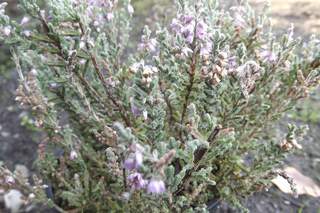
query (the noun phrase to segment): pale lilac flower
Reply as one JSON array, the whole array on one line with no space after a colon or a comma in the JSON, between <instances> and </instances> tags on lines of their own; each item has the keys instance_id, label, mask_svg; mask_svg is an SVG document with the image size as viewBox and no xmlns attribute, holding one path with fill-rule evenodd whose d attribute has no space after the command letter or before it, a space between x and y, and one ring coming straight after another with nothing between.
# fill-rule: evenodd
<instances>
[{"instance_id":1,"label":"pale lilac flower","mask_svg":"<svg viewBox=\"0 0 320 213\"><path fill-rule=\"evenodd\" d=\"M157 43L156 39L150 39L148 43L146 45L146 49L150 51L151 52L155 52L156 50Z\"/></svg>"},{"instance_id":2,"label":"pale lilac flower","mask_svg":"<svg viewBox=\"0 0 320 213\"><path fill-rule=\"evenodd\" d=\"M207 28L208 28L207 24L202 21L201 21L197 24L196 35L197 38L202 40L206 38L207 36Z\"/></svg>"},{"instance_id":3,"label":"pale lilac flower","mask_svg":"<svg viewBox=\"0 0 320 213\"><path fill-rule=\"evenodd\" d=\"M109 0L87 0L88 4L86 11L86 15L89 16L95 27L96 26L97 27L101 25L106 21L111 21L114 17L114 16L111 11L111 10L114 6L113 2ZM98 33L100 29L97 29Z\"/></svg>"},{"instance_id":4,"label":"pale lilac flower","mask_svg":"<svg viewBox=\"0 0 320 213\"><path fill-rule=\"evenodd\" d=\"M114 16L114 14L110 12L111 13L107 13L106 17L107 21L109 21L113 20Z\"/></svg>"},{"instance_id":5,"label":"pale lilac flower","mask_svg":"<svg viewBox=\"0 0 320 213\"><path fill-rule=\"evenodd\" d=\"M180 21L174 18L172 21L171 25L170 26L171 30L176 34L180 34L181 32L182 26L180 22L178 22Z\"/></svg>"},{"instance_id":6,"label":"pale lilac flower","mask_svg":"<svg viewBox=\"0 0 320 213\"><path fill-rule=\"evenodd\" d=\"M179 19L180 19L180 20L183 24L184 25L188 25L188 24L192 23L192 22L194 19L194 17L190 15L181 15Z\"/></svg>"},{"instance_id":7,"label":"pale lilac flower","mask_svg":"<svg viewBox=\"0 0 320 213\"><path fill-rule=\"evenodd\" d=\"M131 104L131 110L132 114L136 117L138 117L142 114L142 110L137 107L132 103Z\"/></svg>"},{"instance_id":8,"label":"pale lilac flower","mask_svg":"<svg viewBox=\"0 0 320 213\"><path fill-rule=\"evenodd\" d=\"M276 61L277 60L277 56L276 55L273 51L267 50L262 50L264 51L260 52L260 55L263 60L263 62L267 62L272 63Z\"/></svg>"},{"instance_id":9,"label":"pale lilac flower","mask_svg":"<svg viewBox=\"0 0 320 213\"><path fill-rule=\"evenodd\" d=\"M189 15L182 15L177 19L173 19L171 25L170 24L171 29L175 34L180 35L184 38L187 43L192 44L194 40L194 37L203 41L208 37L208 26L205 22L201 20L196 24L195 19L193 16Z\"/></svg>"},{"instance_id":10,"label":"pale lilac flower","mask_svg":"<svg viewBox=\"0 0 320 213\"><path fill-rule=\"evenodd\" d=\"M193 42L194 38L194 26L190 25L188 25L182 28L182 34L185 39L186 39L187 43L191 44Z\"/></svg>"},{"instance_id":11,"label":"pale lilac flower","mask_svg":"<svg viewBox=\"0 0 320 213\"><path fill-rule=\"evenodd\" d=\"M186 38L187 43L192 44L194 39L194 36L191 34L189 34Z\"/></svg>"},{"instance_id":12,"label":"pale lilac flower","mask_svg":"<svg viewBox=\"0 0 320 213\"><path fill-rule=\"evenodd\" d=\"M85 59L81 59L80 58L79 63L82 65L86 64L86 60Z\"/></svg>"},{"instance_id":13,"label":"pale lilac flower","mask_svg":"<svg viewBox=\"0 0 320 213\"><path fill-rule=\"evenodd\" d=\"M88 0L88 5L94 6L99 2L97 0Z\"/></svg>"},{"instance_id":14,"label":"pale lilac flower","mask_svg":"<svg viewBox=\"0 0 320 213\"><path fill-rule=\"evenodd\" d=\"M234 11L234 17L233 15L234 25L238 28L243 29L247 27L248 23L247 22L244 18L246 11L244 7L240 6L238 7L232 7L231 10Z\"/></svg>"},{"instance_id":15,"label":"pale lilac flower","mask_svg":"<svg viewBox=\"0 0 320 213\"><path fill-rule=\"evenodd\" d=\"M234 17L234 23L236 27L243 29L247 26L247 23L240 13L236 13Z\"/></svg>"},{"instance_id":16,"label":"pale lilac flower","mask_svg":"<svg viewBox=\"0 0 320 213\"><path fill-rule=\"evenodd\" d=\"M229 57L228 60L228 66L229 64L228 68L235 68L237 65L237 61L235 56L231 56L233 57Z\"/></svg>"},{"instance_id":17,"label":"pale lilac flower","mask_svg":"<svg viewBox=\"0 0 320 213\"><path fill-rule=\"evenodd\" d=\"M238 66L237 61L235 56L230 57L228 58L227 69L229 74L236 72L237 66Z\"/></svg>"},{"instance_id":18,"label":"pale lilac flower","mask_svg":"<svg viewBox=\"0 0 320 213\"><path fill-rule=\"evenodd\" d=\"M130 174L127 179L128 180L128 184L130 185L132 189L137 190L145 188L147 184L147 180L143 179L142 174L137 172L136 173Z\"/></svg>"},{"instance_id":19,"label":"pale lilac flower","mask_svg":"<svg viewBox=\"0 0 320 213\"><path fill-rule=\"evenodd\" d=\"M165 183L161 180L152 179L149 183L147 187L147 192L151 194L161 194L165 192L166 190Z\"/></svg>"},{"instance_id":20,"label":"pale lilac flower","mask_svg":"<svg viewBox=\"0 0 320 213\"><path fill-rule=\"evenodd\" d=\"M157 43L156 39L149 39L145 37L147 36L142 36L141 42L138 46L138 50L140 51L145 50L149 52L154 52L156 51Z\"/></svg>"},{"instance_id":21,"label":"pale lilac flower","mask_svg":"<svg viewBox=\"0 0 320 213\"><path fill-rule=\"evenodd\" d=\"M202 56L206 56L210 54L212 50L212 43L213 42L209 41L201 45L200 54Z\"/></svg>"},{"instance_id":22,"label":"pale lilac flower","mask_svg":"<svg viewBox=\"0 0 320 213\"><path fill-rule=\"evenodd\" d=\"M131 153L128 158L124 161L124 168L128 170L132 170L137 169L142 166L143 160L143 156L141 152L137 151L135 153Z\"/></svg>"},{"instance_id":23,"label":"pale lilac flower","mask_svg":"<svg viewBox=\"0 0 320 213\"><path fill-rule=\"evenodd\" d=\"M88 5L103 8L101 7L112 8L113 6L113 5L112 1L108 0L107 1L105 0L88 0Z\"/></svg>"},{"instance_id":24,"label":"pale lilac flower","mask_svg":"<svg viewBox=\"0 0 320 213\"><path fill-rule=\"evenodd\" d=\"M73 149L70 153L69 158L70 160L74 160L78 158L78 156L77 152L74 150Z\"/></svg>"}]
</instances>

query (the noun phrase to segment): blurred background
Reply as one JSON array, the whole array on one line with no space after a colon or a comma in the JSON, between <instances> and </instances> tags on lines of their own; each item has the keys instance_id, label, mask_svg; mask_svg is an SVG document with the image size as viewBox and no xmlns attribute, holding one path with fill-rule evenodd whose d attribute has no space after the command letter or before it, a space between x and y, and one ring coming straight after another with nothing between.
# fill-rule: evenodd
<instances>
[{"instance_id":1,"label":"blurred background","mask_svg":"<svg viewBox=\"0 0 320 213\"><path fill-rule=\"evenodd\" d=\"M0 41L0 165L2 161L11 169L23 169L29 173L36 172L33 163L36 158L37 152L37 139L40 133L31 127L30 122L32 122L28 116L28 112L19 108L14 100L15 92L17 85L17 75L13 64L10 60L10 47L3 45ZM312 92L309 99L299 104L296 110L286 115L279 124L278 128L279 132L286 130L286 124L289 122L299 124L308 124L310 129L308 135L302 143L303 150L298 152L291 156L286 160L286 165L295 168L304 175L310 178L318 185L320 185L320 89ZM295 35L307 39L313 34L320 36L320 0L271 0L271 7L270 16L275 29L277 33L285 32L290 26L292 22L295 26ZM253 195L244 201L246 207L252 212L270 212L274 213L281 212L295 212L320 213L320 199L306 195L299 196L298 198L284 193L275 186L268 191L258 192ZM152 26L155 20L164 20L174 12L173 4L173 0L131 0L135 10L133 29L134 29L133 37L138 41L144 24ZM18 0L0 0L0 3L4 2L8 2L7 13L14 17L19 21L23 18L23 13L17 6ZM237 212L224 203L218 205L216 210L222 212ZM236 4L238 0L221 0L222 6L227 10L232 5ZM249 0L258 11L264 4L265 0ZM1 207L0 203L0 212L3 212Z\"/></svg>"}]
</instances>

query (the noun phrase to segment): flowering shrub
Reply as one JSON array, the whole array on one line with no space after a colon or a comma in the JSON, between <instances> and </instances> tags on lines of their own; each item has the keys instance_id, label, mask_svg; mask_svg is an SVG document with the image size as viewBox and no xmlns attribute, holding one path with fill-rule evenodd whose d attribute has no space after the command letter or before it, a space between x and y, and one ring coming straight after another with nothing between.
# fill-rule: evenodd
<instances>
[{"instance_id":1,"label":"flowering shrub","mask_svg":"<svg viewBox=\"0 0 320 213\"><path fill-rule=\"evenodd\" d=\"M29 16L21 23L17 23L4 14L5 3L1 3L0 22L0 36L12 49L12 53L20 78L20 85L17 91L17 101L23 106L31 107L34 117L34 125L46 133L39 146L37 164L41 178L35 177L31 183L1 166L0 186L5 189L19 189L27 202L47 203L60 211L69 210L84 212L142 212L207 212L217 200L225 200L239 208L241 198L268 187L286 154L297 148L301 148L297 140L303 136L306 129L289 125L288 134L279 139L272 130L277 120L319 83L320 42L313 37L307 44L293 38L293 28L279 38L272 34L269 20L264 14L258 15L245 3L226 11L219 10L217 1L178 1L176 15L167 27L157 25L155 33L145 26L140 43L133 46L129 33L131 29L130 21L134 13L134 9L129 0L47 0L47 10L41 10L36 0L22 0L21 4Z\"/></svg>"}]
</instances>

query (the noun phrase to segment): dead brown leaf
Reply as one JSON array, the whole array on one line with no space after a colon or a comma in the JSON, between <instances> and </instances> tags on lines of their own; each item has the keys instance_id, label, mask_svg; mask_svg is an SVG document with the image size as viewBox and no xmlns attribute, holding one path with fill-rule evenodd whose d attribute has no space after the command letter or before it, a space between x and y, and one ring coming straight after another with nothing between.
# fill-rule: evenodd
<instances>
[{"instance_id":1,"label":"dead brown leaf","mask_svg":"<svg viewBox=\"0 0 320 213\"><path fill-rule=\"evenodd\" d=\"M288 177L292 178L296 188L296 194L300 195L305 194L315 197L320 197L320 187L310 178L304 175L294 167L287 167L283 170ZM285 178L279 175L279 176L272 180L273 184L275 184L282 192L286 193L293 194L293 192L289 183Z\"/></svg>"}]
</instances>

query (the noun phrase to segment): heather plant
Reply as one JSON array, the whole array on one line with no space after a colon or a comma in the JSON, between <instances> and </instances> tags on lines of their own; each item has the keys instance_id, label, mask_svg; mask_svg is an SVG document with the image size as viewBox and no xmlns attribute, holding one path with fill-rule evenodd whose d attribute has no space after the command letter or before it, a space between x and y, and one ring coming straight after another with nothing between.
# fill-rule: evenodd
<instances>
[{"instance_id":1,"label":"heather plant","mask_svg":"<svg viewBox=\"0 0 320 213\"><path fill-rule=\"evenodd\" d=\"M240 200L254 192L269 188L272 177L282 173L278 170L286 154L302 147L298 142L305 133L306 127L288 126L288 133L279 138L274 130L277 121L301 99L306 98L310 90L319 84L320 42L314 36L306 43L293 36L293 27L281 36L274 36L266 11L258 15L245 1L227 11L220 10L217 1L176 1L177 13L166 27L156 23L153 32L147 25L138 44L132 43L130 23L134 14L134 9L129 0L46 0L46 10L42 10L37 0L22 0L21 5L28 15L29 22L21 24L10 19L3 11L7 3L2 3L0 12L1 40L10 46L20 79L16 98L22 107L30 107L33 117L33 125L45 133L39 144L37 166L39 174L30 180L10 172L5 166L1 167L0 186L6 190L19 189L25 203L45 203L60 211L87 212L208 212L218 200L224 200L245 211Z\"/></svg>"}]
</instances>

